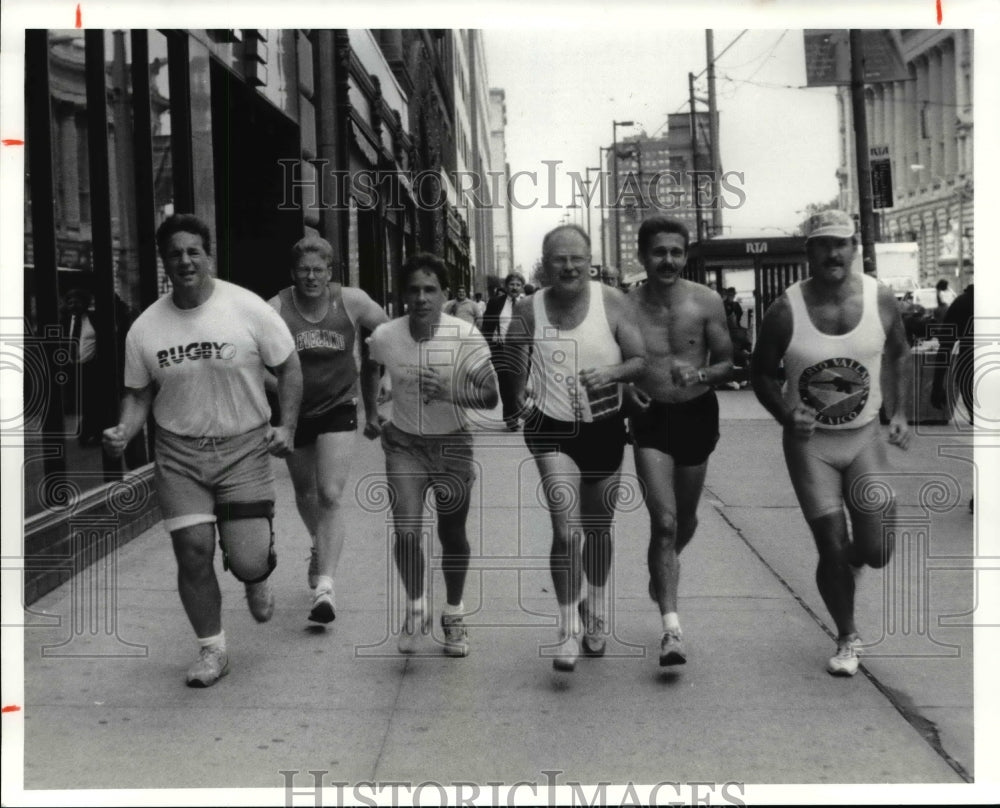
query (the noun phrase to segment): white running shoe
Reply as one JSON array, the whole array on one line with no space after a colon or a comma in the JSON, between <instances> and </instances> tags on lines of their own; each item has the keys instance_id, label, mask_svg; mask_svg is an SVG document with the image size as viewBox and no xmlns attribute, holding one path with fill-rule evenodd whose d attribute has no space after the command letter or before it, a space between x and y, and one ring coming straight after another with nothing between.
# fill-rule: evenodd
<instances>
[{"instance_id":1,"label":"white running shoe","mask_svg":"<svg viewBox=\"0 0 1000 808\"><path fill-rule=\"evenodd\" d=\"M442 615L441 624L444 636L444 654L455 657L467 657L469 650L468 635L467 628L464 623L464 615L460 614Z\"/></svg>"},{"instance_id":2,"label":"white running shoe","mask_svg":"<svg viewBox=\"0 0 1000 808\"><path fill-rule=\"evenodd\" d=\"M563 635L560 643L556 648L555 654L553 658L553 668L558 671L569 672L573 671L579 656L579 644L575 636L570 634Z\"/></svg>"},{"instance_id":3,"label":"white running shoe","mask_svg":"<svg viewBox=\"0 0 1000 808\"><path fill-rule=\"evenodd\" d=\"M857 673L859 666L859 653L861 641L857 634L852 634L845 638L837 638L837 653L828 661L827 672L835 676L853 676Z\"/></svg>"},{"instance_id":4,"label":"white running shoe","mask_svg":"<svg viewBox=\"0 0 1000 808\"><path fill-rule=\"evenodd\" d=\"M336 616L332 593L329 589L323 589L315 594L313 604L308 619L313 622L325 624L333 622Z\"/></svg>"},{"instance_id":5,"label":"white running shoe","mask_svg":"<svg viewBox=\"0 0 1000 808\"><path fill-rule=\"evenodd\" d=\"M206 688L211 686L228 673L228 655L224 648L212 646L201 648L199 658L189 667L186 677L186 682L189 687Z\"/></svg>"}]
</instances>

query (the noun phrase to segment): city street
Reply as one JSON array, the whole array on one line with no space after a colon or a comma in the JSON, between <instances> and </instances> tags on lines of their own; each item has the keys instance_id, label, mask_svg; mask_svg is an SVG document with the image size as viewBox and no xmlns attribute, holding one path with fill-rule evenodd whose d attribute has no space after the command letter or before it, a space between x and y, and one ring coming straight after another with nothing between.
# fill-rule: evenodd
<instances>
[{"instance_id":1,"label":"city street","mask_svg":"<svg viewBox=\"0 0 1000 808\"><path fill-rule=\"evenodd\" d=\"M859 579L858 624L868 648L855 678L831 678L824 669L834 647L830 621L814 584L815 552L783 467L779 430L748 390L720 392L723 437L710 465L698 532L683 556L680 614L691 656L684 668L658 668L659 615L647 596L647 515L635 486L631 449L627 452L616 532L613 636L604 659L581 658L574 673L555 673L545 647L555 639L556 604L548 571L549 527L535 467L519 435L486 432L477 439L478 480L468 526L474 557L466 593L471 652L465 660L442 656L435 629L420 655L408 658L395 652L402 604L389 549L390 526L380 447L360 437L347 490L347 539L337 578L337 620L326 629L308 624L307 545L284 464L274 461L278 483L276 613L270 624L257 626L247 611L240 584L219 567L231 673L210 690L187 689L183 674L198 651L177 595L174 562L167 534L158 525L31 606L24 635L25 690L22 714L4 715L4 732L23 719L25 789L269 788L293 787L312 805L313 771L322 772L325 801L339 801L332 783L411 783L575 783L971 783L974 774L972 626L976 620L971 441L954 426L921 427L909 453L890 450L900 472L889 480L901 502L896 558L885 571L866 569ZM437 615L444 600L440 570L435 569L431 592ZM869 496L875 509L883 492L876 486Z\"/></svg>"}]
</instances>

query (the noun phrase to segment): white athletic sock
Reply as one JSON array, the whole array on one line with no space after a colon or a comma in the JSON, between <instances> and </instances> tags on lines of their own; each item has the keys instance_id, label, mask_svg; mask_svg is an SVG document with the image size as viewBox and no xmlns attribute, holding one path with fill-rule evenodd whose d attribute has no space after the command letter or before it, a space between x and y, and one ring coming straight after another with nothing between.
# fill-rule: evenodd
<instances>
[{"instance_id":1,"label":"white athletic sock","mask_svg":"<svg viewBox=\"0 0 1000 808\"><path fill-rule=\"evenodd\" d=\"M560 636L580 634L581 629L578 608L578 602L575 601L568 604L559 604L559 618Z\"/></svg>"},{"instance_id":2,"label":"white athletic sock","mask_svg":"<svg viewBox=\"0 0 1000 808\"><path fill-rule=\"evenodd\" d=\"M424 596L422 596L416 599L408 599L407 604L407 612L413 614L423 614L426 610L426 604Z\"/></svg>"},{"instance_id":3,"label":"white athletic sock","mask_svg":"<svg viewBox=\"0 0 1000 808\"><path fill-rule=\"evenodd\" d=\"M332 597L334 590L334 585L332 577L323 575L320 575L317 580L316 595L325 590L329 592Z\"/></svg>"},{"instance_id":4,"label":"white athletic sock","mask_svg":"<svg viewBox=\"0 0 1000 808\"><path fill-rule=\"evenodd\" d=\"M464 601L460 601L459 604L454 606L450 604L446 603L443 609L443 615L464 615L465 611Z\"/></svg>"},{"instance_id":5,"label":"white athletic sock","mask_svg":"<svg viewBox=\"0 0 1000 808\"><path fill-rule=\"evenodd\" d=\"M603 585L599 586L589 583L588 586L588 604L590 612L596 616L604 618L607 611L606 598L606 586Z\"/></svg>"},{"instance_id":6,"label":"white athletic sock","mask_svg":"<svg viewBox=\"0 0 1000 808\"><path fill-rule=\"evenodd\" d=\"M224 629L219 634L209 637L201 638L197 638L200 647L205 648L215 647L225 651L226 646Z\"/></svg>"},{"instance_id":7,"label":"white athletic sock","mask_svg":"<svg viewBox=\"0 0 1000 808\"><path fill-rule=\"evenodd\" d=\"M676 612L669 612L666 614L662 615L663 631L673 630L679 632L680 632L680 625L678 616Z\"/></svg>"}]
</instances>

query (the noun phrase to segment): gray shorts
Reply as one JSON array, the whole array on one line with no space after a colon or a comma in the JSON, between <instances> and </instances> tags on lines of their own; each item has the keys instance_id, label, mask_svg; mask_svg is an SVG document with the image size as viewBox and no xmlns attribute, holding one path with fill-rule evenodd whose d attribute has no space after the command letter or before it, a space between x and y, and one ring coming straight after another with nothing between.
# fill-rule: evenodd
<instances>
[{"instance_id":1,"label":"gray shorts","mask_svg":"<svg viewBox=\"0 0 1000 808\"><path fill-rule=\"evenodd\" d=\"M465 432L456 432L443 435L418 435L402 431L390 422L385 424L382 432L381 441L385 454L387 475L400 474L408 475L424 474L431 478L447 476L455 476L470 485L477 477L473 460L472 435Z\"/></svg>"},{"instance_id":2,"label":"gray shorts","mask_svg":"<svg viewBox=\"0 0 1000 808\"><path fill-rule=\"evenodd\" d=\"M221 438L204 437L200 438L182 436L157 427L155 445L155 483L167 532L196 524L214 523L216 505L227 503L248 503L275 500L274 479L266 446L267 424L240 435Z\"/></svg>"}]
</instances>

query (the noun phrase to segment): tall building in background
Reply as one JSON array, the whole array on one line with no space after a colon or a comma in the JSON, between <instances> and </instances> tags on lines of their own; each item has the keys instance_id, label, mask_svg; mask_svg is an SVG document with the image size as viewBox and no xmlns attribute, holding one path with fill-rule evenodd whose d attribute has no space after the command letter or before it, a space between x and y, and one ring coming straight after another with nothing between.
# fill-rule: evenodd
<instances>
[{"instance_id":1,"label":"tall building in background","mask_svg":"<svg viewBox=\"0 0 1000 808\"><path fill-rule=\"evenodd\" d=\"M913 241L919 245L921 285L932 285L940 278L948 278L958 290L972 280L974 266L973 179L973 32L969 30L900 30L894 32L910 75L910 80L870 83L865 89L869 146L887 151L891 169L892 206L876 210L881 241ZM837 93L841 141L839 177L841 207L856 211L858 207L852 111L849 89L841 86Z\"/></svg>"},{"instance_id":2,"label":"tall building in background","mask_svg":"<svg viewBox=\"0 0 1000 808\"><path fill-rule=\"evenodd\" d=\"M636 255L638 230L643 220L651 215L662 214L681 220L689 229L692 241L699 240L699 231L704 236L717 235L711 231L711 183L708 179L711 165L708 112L700 112L693 118L685 113L668 115L666 136L648 137L645 132L625 137L607 150L603 168L608 181L606 192L610 204L604 214L603 231L609 246L605 258L608 264L619 268L623 282L628 283L641 276L643 271ZM699 172L704 172L704 178L699 182Z\"/></svg>"},{"instance_id":3,"label":"tall building in background","mask_svg":"<svg viewBox=\"0 0 1000 808\"><path fill-rule=\"evenodd\" d=\"M510 176L510 172L506 157L506 99L504 89L491 88L490 93L490 102L489 109L491 164L494 174L502 172L499 182L493 185L501 190L493 199L492 219L493 223L493 241L494 273L502 279L513 270L513 242L512 207L506 191ZM476 290L486 293L486 288Z\"/></svg>"},{"instance_id":4,"label":"tall building in background","mask_svg":"<svg viewBox=\"0 0 1000 808\"><path fill-rule=\"evenodd\" d=\"M667 138L670 160L669 169L684 177L682 203L674 213L675 217L681 219L688 226L693 242L721 235L712 228L712 217L710 192L711 182L707 178L712 169L711 162L710 116L708 112L701 111L692 116L688 113L677 113L668 115ZM696 179L702 171L707 179ZM723 171L720 165L716 170Z\"/></svg>"},{"instance_id":5,"label":"tall building in background","mask_svg":"<svg viewBox=\"0 0 1000 808\"><path fill-rule=\"evenodd\" d=\"M456 196L450 201L456 207L467 230L469 245L469 264L454 278L454 282L461 282L471 289L485 290L485 277L495 273L493 249L493 219L492 212L494 190L489 173L496 168L491 163L490 94L482 32L472 29L461 29L450 33L455 57L452 64L455 137L455 167L451 177L450 190Z\"/></svg>"}]
</instances>

